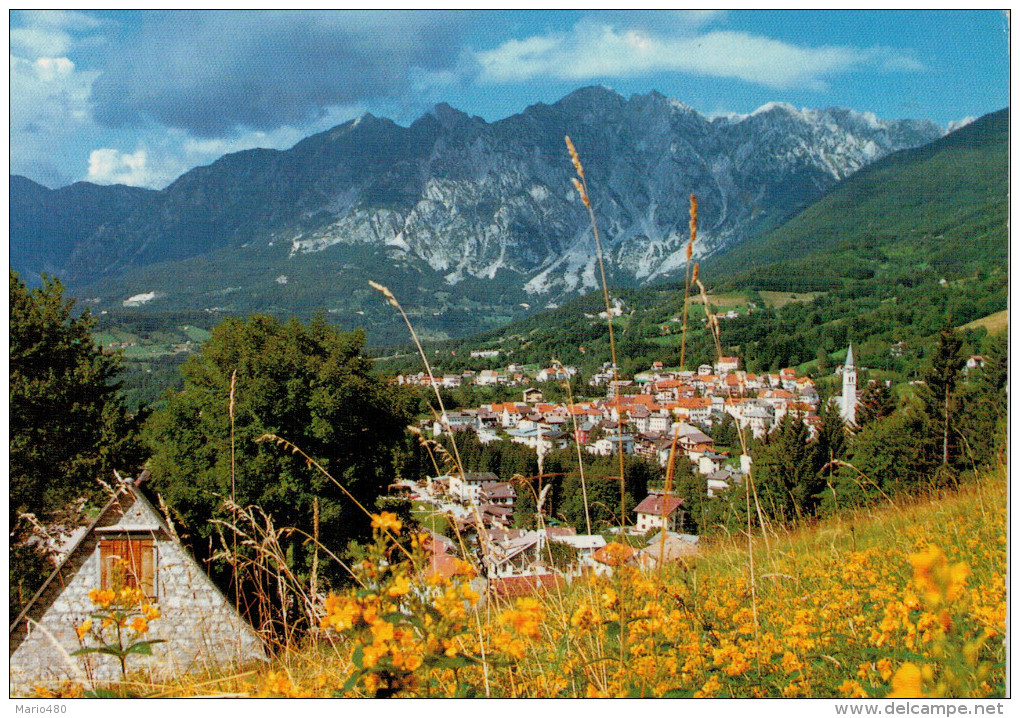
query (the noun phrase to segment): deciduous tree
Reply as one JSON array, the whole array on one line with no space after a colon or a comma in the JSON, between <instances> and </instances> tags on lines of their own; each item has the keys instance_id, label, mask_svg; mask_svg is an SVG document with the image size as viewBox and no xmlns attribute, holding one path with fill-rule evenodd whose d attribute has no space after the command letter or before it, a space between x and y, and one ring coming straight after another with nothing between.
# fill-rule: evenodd
<instances>
[{"instance_id":1,"label":"deciduous tree","mask_svg":"<svg viewBox=\"0 0 1020 718\"><path fill-rule=\"evenodd\" d=\"M277 527L293 527L309 535L313 532L313 503L318 497L320 538L330 550L342 551L349 539L367 535L369 520L346 493L368 508L393 478L393 449L400 443L407 420L399 394L372 374L371 361L361 353L365 338L360 332L338 333L320 316L306 326L295 319L284 323L270 316L254 315L245 320L229 319L216 327L199 353L183 366L184 390L168 393L166 406L151 417L145 431L151 454L152 483L198 537L209 539L216 530L209 520L230 518L222 504L233 494L239 504L256 504L272 516ZM258 441L266 433L283 437L314 459L344 487L338 487L299 455L271 442ZM306 567L310 550L301 534L294 534L288 547L297 571ZM237 371L233 399L234 431L231 437L231 375Z\"/></svg>"}]
</instances>

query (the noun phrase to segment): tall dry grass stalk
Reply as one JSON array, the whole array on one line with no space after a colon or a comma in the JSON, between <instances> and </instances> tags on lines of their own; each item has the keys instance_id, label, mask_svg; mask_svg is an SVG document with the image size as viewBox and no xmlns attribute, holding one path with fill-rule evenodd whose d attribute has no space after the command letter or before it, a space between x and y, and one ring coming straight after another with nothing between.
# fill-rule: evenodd
<instances>
[{"instance_id":1,"label":"tall dry grass stalk","mask_svg":"<svg viewBox=\"0 0 1020 718\"><path fill-rule=\"evenodd\" d=\"M614 389L614 397L618 397L619 385L619 374L610 298L604 266L604 259L596 219L592 208L583 166L578 153L570 137L566 136L565 141L577 175L573 180L574 187L578 192L588 213L593 233L600 272L609 336L612 366L612 374L611 385ZM620 526L621 530L626 526L625 473L622 440L622 423L617 420L617 454L619 458L620 502Z\"/></svg>"},{"instance_id":2,"label":"tall dry grass stalk","mask_svg":"<svg viewBox=\"0 0 1020 718\"><path fill-rule=\"evenodd\" d=\"M586 530L587 534L591 536L591 521L587 495L586 480L580 443L578 438L579 432L576 413L571 411L571 418L573 430L575 448L577 453L579 471L582 490L582 498L585 512ZM574 407L575 403L571 384L568 376L565 385L567 392L569 404ZM553 358L553 365L557 367L566 374L566 372L559 360Z\"/></svg>"},{"instance_id":3,"label":"tall dry grass stalk","mask_svg":"<svg viewBox=\"0 0 1020 718\"><path fill-rule=\"evenodd\" d=\"M769 528L764 516L753 478L753 466L749 466L744 482L745 494L745 510L747 517L747 547L746 552L748 567L755 642L760 646L760 621L758 607L756 568L754 559L751 502L753 496L758 521L765 544L766 557L771 555L771 548L769 540ZM699 276L699 265L695 262L691 276L691 283L697 284L706 316L706 324L712 336L718 361L722 360L723 354L719 321L712 309L708 298L706 289ZM745 430L741 422L737 421L737 432L743 456L748 454ZM696 232L697 206L692 194L691 219L692 238ZM760 651L756 651L756 665L759 675L761 674ZM685 312L685 330L686 328L686 310Z\"/></svg>"},{"instance_id":4,"label":"tall dry grass stalk","mask_svg":"<svg viewBox=\"0 0 1020 718\"><path fill-rule=\"evenodd\" d=\"M454 455L456 472L457 470L463 478L463 464L460 457L454 434L451 428L445 407L429 361L416 332L408 316L391 290L387 287L377 282L369 280L368 284L374 289L380 292L386 298L388 303L398 311L404 320L429 376L430 385L434 391L439 409L439 420L444 430L449 435Z\"/></svg>"},{"instance_id":5,"label":"tall dry grass stalk","mask_svg":"<svg viewBox=\"0 0 1020 718\"><path fill-rule=\"evenodd\" d=\"M430 385L434 391L439 409L439 420L443 430L449 437L453 453L454 470L463 478L465 474L455 435L449 423L448 416L429 361L412 323L393 292L386 286L369 279L369 285L382 294L390 305L396 309L404 320L429 376ZM475 612L476 624L482 662L484 691L486 696L490 696L489 669L482 626L478 612ZM475 517L479 530L479 542L484 547L486 543L491 543L482 518L475 506ZM454 529L463 555L468 555L464 540L455 522ZM443 448L434 441L434 448L438 450ZM410 559L409 553L401 546ZM433 456L433 463L438 467Z\"/></svg>"},{"instance_id":6,"label":"tall dry grass stalk","mask_svg":"<svg viewBox=\"0 0 1020 718\"><path fill-rule=\"evenodd\" d=\"M231 486L230 502L232 506L236 506L236 462L235 429L236 383L237 372L235 368L231 374L229 395L228 410L230 425L230 447L231 451L230 462ZM234 571L233 578L235 598L235 610L240 612L240 587L236 570L236 563L232 563ZM232 550L235 557L237 553L236 532L233 536ZM241 640L241 630L239 625L238 632L238 644ZM235 512L232 517L233 522L237 524L237 516Z\"/></svg>"},{"instance_id":7,"label":"tall dry grass stalk","mask_svg":"<svg viewBox=\"0 0 1020 718\"><path fill-rule=\"evenodd\" d=\"M688 313L691 276L691 262L693 254L693 247L697 234L697 201L695 195L690 194L689 225L690 238L686 250L686 277L683 310L683 318L681 340L681 356L680 365L681 371L685 371L685 350L688 325ZM667 466L661 515L662 529L660 544L659 574L661 579L662 570L665 563L665 549L667 504L671 494L675 465L676 449L679 433L679 423L674 430Z\"/></svg>"},{"instance_id":8,"label":"tall dry grass stalk","mask_svg":"<svg viewBox=\"0 0 1020 718\"><path fill-rule=\"evenodd\" d=\"M680 367L681 371L685 370L685 354L690 290L691 284L691 275L693 248L697 232L697 202L694 194L690 194L689 224L690 236L686 251L685 276L685 288L683 308L683 314Z\"/></svg>"}]
</instances>

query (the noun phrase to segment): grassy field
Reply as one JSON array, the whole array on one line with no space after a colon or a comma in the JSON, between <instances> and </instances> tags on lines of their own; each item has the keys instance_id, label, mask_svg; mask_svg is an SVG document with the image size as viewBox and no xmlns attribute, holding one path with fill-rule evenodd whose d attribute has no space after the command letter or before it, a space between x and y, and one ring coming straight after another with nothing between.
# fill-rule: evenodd
<instances>
[{"instance_id":1,"label":"grassy field","mask_svg":"<svg viewBox=\"0 0 1020 718\"><path fill-rule=\"evenodd\" d=\"M998 334L1008 329L1008 310L1003 310L963 325L958 329L975 329L981 327L985 328L990 335Z\"/></svg>"},{"instance_id":2,"label":"grassy field","mask_svg":"<svg viewBox=\"0 0 1020 718\"><path fill-rule=\"evenodd\" d=\"M421 582L418 575L424 555L392 515L383 515L358 575L366 588L327 600L319 640L285 650L269 665L237 675L183 679L172 685L131 684L130 691L145 695L317 696L666 697L992 697L1005 695L1007 488L1004 472L988 474L955 492L852 510L797 531L770 531L749 544L740 536L708 542L699 556L658 570L619 566L612 577L578 579L561 590L515 600L481 599L466 579ZM409 557L397 562L394 537L400 537Z\"/></svg>"},{"instance_id":3,"label":"grassy field","mask_svg":"<svg viewBox=\"0 0 1020 718\"><path fill-rule=\"evenodd\" d=\"M727 308L742 307L748 304L747 298L742 293L723 293L719 294L708 294L707 297L709 304L716 309ZM695 292L692 296L692 303L703 304L701 296L696 294L696 287Z\"/></svg>"},{"instance_id":4,"label":"grassy field","mask_svg":"<svg viewBox=\"0 0 1020 718\"><path fill-rule=\"evenodd\" d=\"M825 294L825 292L790 292L760 291L759 293L770 308L779 308L793 302L800 302L804 303L812 301L817 297Z\"/></svg>"}]
</instances>

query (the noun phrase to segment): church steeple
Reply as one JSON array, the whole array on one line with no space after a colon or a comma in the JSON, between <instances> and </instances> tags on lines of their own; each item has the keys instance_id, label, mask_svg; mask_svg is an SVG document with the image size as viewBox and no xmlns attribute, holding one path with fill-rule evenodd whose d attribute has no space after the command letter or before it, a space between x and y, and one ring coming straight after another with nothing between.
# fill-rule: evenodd
<instances>
[{"instance_id":1,"label":"church steeple","mask_svg":"<svg viewBox=\"0 0 1020 718\"><path fill-rule=\"evenodd\" d=\"M844 421L848 423L854 423L857 403L857 378L851 342L848 349L842 372L842 393L840 403L840 412Z\"/></svg>"}]
</instances>

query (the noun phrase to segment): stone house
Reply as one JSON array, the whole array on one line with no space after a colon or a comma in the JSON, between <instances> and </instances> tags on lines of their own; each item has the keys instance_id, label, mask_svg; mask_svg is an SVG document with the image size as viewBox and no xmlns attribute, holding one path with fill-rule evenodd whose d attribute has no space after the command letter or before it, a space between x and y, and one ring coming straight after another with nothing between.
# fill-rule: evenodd
<instances>
[{"instance_id":1,"label":"stone house","mask_svg":"<svg viewBox=\"0 0 1020 718\"><path fill-rule=\"evenodd\" d=\"M119 583L143 590L162 615L151 622L146 638L166 641L152 646L152 656L133 655L127 660L128 671L148 674L154 681L232 665L266 661L266 652L261 638L182 546L136 484L124 484L69 550L23 611L10 625L9 687L11 695L31 693L35 685L51 686L71 682L90 688L122 679L117 658L99 654L72 657L68 655L81 647L76 630L94 610L88 594L93 589L115 589ZM117 561L128 563L125 570L113 570Z\"/></svg>"}]
</instances>

